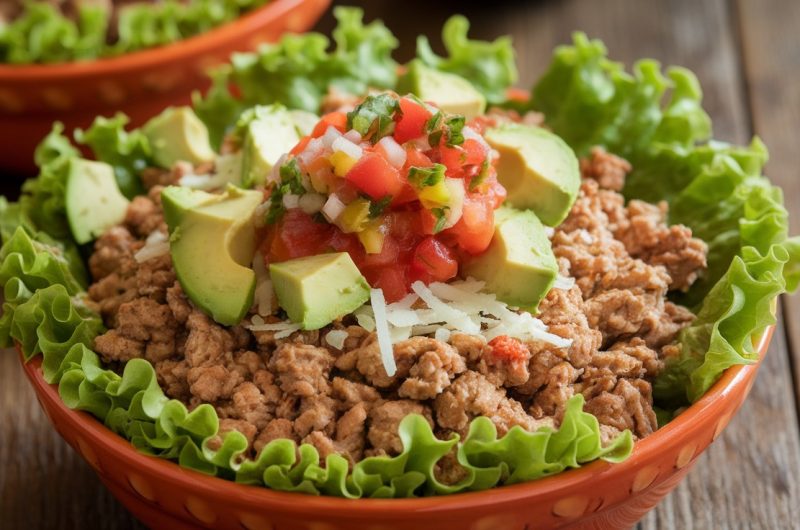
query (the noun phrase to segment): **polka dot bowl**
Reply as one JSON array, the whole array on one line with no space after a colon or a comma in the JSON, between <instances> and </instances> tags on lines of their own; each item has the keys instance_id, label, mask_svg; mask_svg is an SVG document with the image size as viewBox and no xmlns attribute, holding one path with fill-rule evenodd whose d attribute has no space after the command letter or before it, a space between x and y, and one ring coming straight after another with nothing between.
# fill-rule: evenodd
<instances>
[{"instance_id":1,"label":"polka dot bowl","mask_svg":"<svg viewBox=\"0 0 800 530\"><path fill-rule=\"evenodd\" d=\"M188 103L193 90L206 88L209 83L207 69L228 59L232 52L251 50L263 42L276 41L284 31L299 32L309 30L328 6L331 0L274 0L230 23L203 34L166 46L95 61L47 65L0 65L0 151L0 169L12 174L24 175L34 173L33 150L56 120L64 122L69 129L88 126L97 115L111 116L119 110L129 115L134 125L138 125L168 106Z\"/></svg>"},{"instance_id":2,"label":"polka dot bowl","mask_svg":"<svg viewBox=\"0 0 800 530\"><path fill-rule=\"evenodd\" d=\"M69 410L60 400L57 389L43 380L38 358L25 365L25 370L47 415L63 438L90 464L113 494L142 522L152 528L181 529L207 528L261 530L451 530L618 529L629 528L679 483L709 444L719 437L748 394L754 382L758 364L730 368L703 398L653 435L636 444L632 457L620 464L595 463L548 478L480 492L414 499L378 500L350 500L277 492L211 477L181 468L177 464L137 453L127 441L111 432L88 414ZM769 328L757 342L762 358L765 353L774 328Z\"/></svg>"}]
</instances>

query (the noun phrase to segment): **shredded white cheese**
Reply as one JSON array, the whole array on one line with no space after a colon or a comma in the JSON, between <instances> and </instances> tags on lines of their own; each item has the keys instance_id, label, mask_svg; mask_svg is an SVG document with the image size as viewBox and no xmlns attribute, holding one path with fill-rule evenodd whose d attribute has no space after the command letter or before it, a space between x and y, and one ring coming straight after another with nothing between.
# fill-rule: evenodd
<instances>
[{"instance_id":1,"label":"shredded white cheese","mask_svg":"<svg viewBox=\"0 0 800 530\"><path fill-rule=\"evenodd\" d=\"M391 337L389 331L389 325L386 315L386 307L385 300L382 289L371 289L370 294L370 300L374 315L376 332L382 361L387 374L390 377L394 376L397 370L393 350Z\"/></svg>"},{"instance_id":2,"label":"shredded white cheese","mask_svg":"<svg viewBox=\"0 0 800 530\"><path fill-rule=\"evenodd\" d=\"M343 350L345 342L349 335L347 331L334 329L328 332L325 337L326 342L331 346L339 350Z\"/></svg>"},{"instance_id":3,"label":"shredded white cheese","mask_svg":"<svg viewBox=\"0 0 800 530\"><path fill-rule=\"evenodd\" d=\"M170 249L168 238L162 231L155 230L147 238L143 247L134 254L135 260L140 263L162 256L169 253Z\"/></svg>"}]
</instances>

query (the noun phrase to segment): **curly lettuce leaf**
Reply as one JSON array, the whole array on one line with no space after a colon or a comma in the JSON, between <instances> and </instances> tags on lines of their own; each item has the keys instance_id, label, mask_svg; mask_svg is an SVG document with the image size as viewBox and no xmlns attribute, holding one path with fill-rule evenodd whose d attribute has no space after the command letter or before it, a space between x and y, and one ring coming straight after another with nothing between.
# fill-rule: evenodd
<instances>
[{"instance_id":1,"label":"curly lettuce leaf","mask_svg":"<svg viewBox=\"0 0 800 530\"><path fill-rule=\"evenodd\" d=\"M79 60L95 59L101 55L105 45L108 21L106 11L99 7L85 4L79 6L76 21L64 16L53 4L45 2L26 2L24 14L7 25L0 27L0 63L24 64L33 63L52 63Z\"/></svg>"},{"instance_id":2,"label":"curly lettuce leaf","mask_svg":"<svg viewBox=\"0 0 800 530\"><path fill-rule=\"evenodd\" d=\"M48 2L25 2L24 12L9 24L0 26L0 63L24 64L37 63L55 63L82 60L90 60L168 44L208 31L217 26L231 21L248 11L265 4L269 0L237 0L233 1L195 0L188 2L166 0L155 4L149 3L131 4L120 9L115 19L113 28L109 24L109 13L105 7L87 2L79 3L76 16L72 18L64 15L59 8Z\"/></svg>"},{"instance_id":3,"label":"curly lettuce leaf","mask_svg":"<svg viewBox=\"0 0 800 530\"><path fill-rule=\"evenodd\" d=\"M573 46L558 46L548 69L532 90L531 108L544 113L547 124L573 148L579 156L586 155L591 147L601 145L609 151L629 159L635 166L640 153L661 144L677 146L690 146L709 137L711 132L710 119L700 105L702 94L697 79L690 71L679 68L669 69L666 78L655 60L641 60L634 65L633 74L626 73L621 64L609 60L606 56L607 50L600 40L589 40L584 33L575 33L573 37ZM661 103L670 88L667 103Z\"/></svg>"},{"instance_id":4,"label":"curly lettuce leaf","mask_svg":"<svg viewBox=\"0 0 800 530\"><path fill-rule=\"evenodd\" d=\"M155 165L152 159L150 144L147 138L141 130L137 129L126 131L125 127L130 120L124 113L118 113L112 118L98 116L87 130L76 129L75 137L78 142L88 146L93 152L95 159L110 164L114 169L115 175L120 191L129 199L146 192L139 176L144 168Z\"/></svg>"},{"instance_id":5,"label":"curly lettuce leaf","mask_svg":"<svg viewBox=\"0 0 800 530\"><path fill-rule=\"evenodd\" d=\"M236 19L243 12L265 4L268 0L238 0L234 1L204 0L194 0L190 2L181 2L173 0L166 0L155 5L148 3L131 4L119 10L117 31L118 38L115 44L111 46L107 53L119 54L171 43L206 32L215 27Z\"/></svg>"},{"instance_id":6,"label":"curly lettuce leaf","mask_svg":"<svg viewBox=\"0 0 800 530\"><path fill-rule=\"evenodd\" d=\"M224 66L214 74L214 85L205 97L195 93L193 99L198 115L210 129L213 145L218 145L226 129L232 125L242 108L279 102L290 108L318 113L324 95L332 87L348 94L365 94L369 88L392 88L396 82L396 64L390 55L398 44L396 39L380 20L364 25L362 9L338 7L333 12L339 23L333 33L335 46L331 49L329 39L320 33L292 34L284 35L278 43L263 45L257 52L232 54L230 67ZM229 85L235 85L239 97L234 97Z\"/></svg>"},{"instance_id":7,"label":"curly lettuce leaf","mask_svg":"<svg viewBox=\"0 0 800 530\"><path fill-rule=\"evenodd\" d=\"M492 42L470 40L467 36L470 24L464 16L457 15L450 18L443 27L442 39L449 57L445 58L435 55L426 36L419 36L417 40L417 55L427 65L445 72L456 74L468 80L485 95L489 104L499 104L506 101L506 90L514 84L518 78L514 49L510 37L501 37Z\"/></svg>"},{"instance_id":8,"label":"curly lettuce leaf","mask_svg":"<svg viewBox=\"0 0 800 530\"><path fill-rule=\"evenodd\" d=\"M665 78L656 62L644 60L635 64L632 75L625 72L622 66L607 59L604 44L577 33L572 46L559 47L547 72L532 90L532 108L544 112L546 123L582 156L597 144L628 159L634 165L623 192L628 197L654 202L665 199L670 205L670 223L684 224L709 245L708 268L688 292L675 294L676 301L694 308L699 318L679 335L681 354L667 360L667 367L656 382L655 395L661 407L678 407L701 397L729 366L754 362L752 339L774 320L770 306L777 295L797 286L800 255L797 240L788 240L788 218L781 191L760 174L769 155L758 137L748 146L734 146L709 139L711 132L710 120L701 105L702 95L696 78L688 70L671 68Z\"/></svg>"}]
</instances>

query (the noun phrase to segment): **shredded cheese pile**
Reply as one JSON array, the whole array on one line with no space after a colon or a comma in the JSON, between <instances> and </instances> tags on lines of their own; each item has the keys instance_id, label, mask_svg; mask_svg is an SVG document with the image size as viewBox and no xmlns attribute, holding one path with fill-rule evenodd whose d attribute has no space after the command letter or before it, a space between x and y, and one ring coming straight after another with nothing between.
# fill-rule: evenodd
<instances>
[{"instance_id":1,"label":"shredded cheese pile","mask_svg":"<svg viewBox=\"0 0 800 530\"><path fill-rule=\"evenodd\" d=\"M397 302L386 304L382 289L371 289L369 302L355 311L354 315L359 325L368 331L376 333L383 363L388 375L392 376L397 372L392 345L413 336L432 335L439 341L448 341L452 332L457 332L481 336L488 341L504 334L524 341L535 340L546 342L558 348L568 348L573 341L548 332L547 326L528 312L519 312L498 300L494 294L483 291L486 283L470 278L466 280L449 283L434 282L427 286L419 281L412 284L413 292ZM287 320L282 322L266 323L260 315L254 315L248 328L253 331L276 331L275 339L285 338L300 329L300 325ZM325 337L326 342L333 347L342 350L348 335L344 330L330 330ZM575 282L569 278L559 277L553 288L569 289Z\"/></svg>"}]
</instances>

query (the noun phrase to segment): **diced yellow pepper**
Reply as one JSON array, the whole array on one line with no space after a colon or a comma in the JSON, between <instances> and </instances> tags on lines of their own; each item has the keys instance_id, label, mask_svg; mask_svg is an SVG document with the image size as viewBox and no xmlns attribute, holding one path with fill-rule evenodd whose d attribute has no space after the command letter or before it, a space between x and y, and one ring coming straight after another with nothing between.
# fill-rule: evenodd
<instances>
[{"instance_id":1,"label":"diced yellow pepper","mask_svg":"<svg viewBox=\"0 0 800 530\"><path fill-rule=\"evenodd\" d=\"M447 205L451 199L449 191L443 179L434 185L422 188L418 193L418 197L420 201L425 208L430 209Z\"/></svg>"},{"instance_id":2,"label":"diced yellow pepper","mask_svg":"<svg viewBox=\"0 0 800 530\"><path fill-rule=\"evenodd\" d=\"M361 231L357 235L367 254L379 254L382 250L385 235L379 222L373 221Z\"/></svg>"},{"instance_id":3,"label":"diced yellow pepper","mask_svg":"<svg viewBox=\"0 0 800 530\"><path fill-rule=\"evenodd\" d=\"M358 161L342 151L336 151L328 158L334 169L334 174L339 177L344 177L355 164Z\"/></svg>"},{"instance_id":4,"label":"diced yellow pepper","mask_svg":"<svg viewBox=\"0 0 800 530\"><path fill-rule=\"evenodd\" d=\"M343 232L348 233L360 232L364 229L369 219L370 202L367 199L359 198L348 204L337 219L336 223Z\"/></svg>"}]
</instances>

